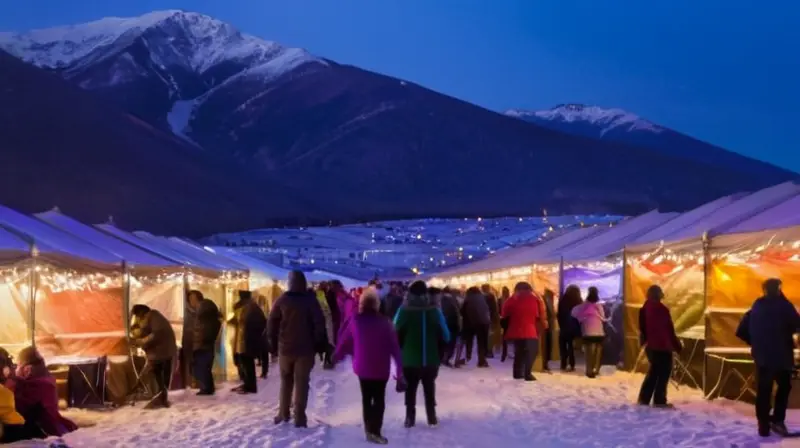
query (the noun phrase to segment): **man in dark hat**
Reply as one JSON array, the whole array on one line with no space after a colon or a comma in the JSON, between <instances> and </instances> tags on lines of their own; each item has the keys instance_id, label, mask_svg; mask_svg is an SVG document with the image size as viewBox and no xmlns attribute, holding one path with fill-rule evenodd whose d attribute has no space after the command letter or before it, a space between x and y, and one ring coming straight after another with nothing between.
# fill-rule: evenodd
<instances>
[{"instance_id":1,"label":"man in dark hat","mask_svg":"<svg viewBox=\"0 0 800 448\"><path fill-rule=\"evenodd\" d=\"M794 346L793 335L800 330L800 316L796 308L787 300L782 291L782 282L778 279L769 279L762 284L764 296L756 300L749 311L745 314L735 334L750 346L753 359L757 369L757 395L755 404L759 435L768 437L771 431L783 436L790 435L785 423L786 412L791 388L791 378L794 365ZM774 407L771 414L773 389L773 385L777 385L774 400Z\"/></svg>"},{"instance_id":2,"label":"man in dark hat","mask_svg":"<svg viewBox=\"0 0 800 448\"><path fill-rule=\"evenodd\" d=\"M261 357L264 349L267 320L265 314L253 298L251 291L239 290L239 300L234 306L234 316L233 320L234 332L232 344L242 385L235 389L236 393L253 394L257 392L255 359Z\"/></svg>"},{"instance_id":3,"label":"man in dark hat","mask_svg":"<svg viewBox=\"0 0 800 448\"><path fill-rule=\"evenodd\" d=\"M172 370L172 364L177 352L177 343L175 333L167 318L160 312L142 304L137 304L132 307L131 312L135 319L131 329L132 343L144 350L159 391L147 406L148 410L165 407L169 407L168 394Z\"/></svg>"}]
</instances>

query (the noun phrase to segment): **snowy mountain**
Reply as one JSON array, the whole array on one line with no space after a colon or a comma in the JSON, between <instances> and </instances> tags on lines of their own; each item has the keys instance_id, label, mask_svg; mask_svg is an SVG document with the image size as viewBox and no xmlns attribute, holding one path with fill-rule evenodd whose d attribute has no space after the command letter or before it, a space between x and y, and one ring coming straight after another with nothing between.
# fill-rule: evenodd
<instances>
[{"instance_id":1,"label":"snowy mountain","mask_svg":"<svg viewBox=\"0 0 800 448\"><path fill-rule=\"evenodd\" d=\"M657 124L624 110L616 108L606 108L576 104L562 104L548 110L532 111L513 109L506 111L506 115L565 133L634 146L711 165L727 167L734 170L768 176L775 172L775 167L762 161L758 161L693 138Z\"/></svg>"},{"instance_id":2,"label":"snowy mountain","mask_svg":"<svg viewBox=\"0 0 800 448\"><path fill-rule=\"evenodd\" d=\"M664 211L683 210L727 194L751 191L798 177L793 173L717 149L741 164L722 164L673 151L647 151L641 145L611 139L621 131L660 128L624 115L594 119L605 130L594 138L567 134L551 125L560 119L532 123L499 114L406 81L317 57L305 51L243 34L230 25L200 14L180 11L162 11L134 18L108 18L84 24L0 35L0 48L87 91L86 95L128 113L142 123L141 132L167 132L191 143L187 148L238 164L242 173L229 172L227 161L205 175L212 179L242 176L279 183L326 207L323 218L340 221L438 217L537 215L543 208L552 214L633 214L659 207ZM636 134L664 137L670 132L641 131ZM7 114L25 105L4 102ZM647 167L657 167L669 176L654 176ZM185 188L176 174L174 189ZM73 145L88 144L74 135ZM113 144L96 151L115 151ZM277 194L272 186L261 195Z\"/></svg>"},{"instance_id":3,"label":"snowy mountain","mask_svg":"<svg viewBox=\"0 0 800 448\"><path fill-rule=\"evenodd\" d=\"M0 33L0 47L29 63L59 72L62 76L88 90L111 93L125 107L136 115L168 128L183 137L195 108L227 85L239 82L267 83L306 64L328 65L325 61L302 49L286 47L242 33L228 24L198 13L170 10L154 12L133 18L110 17L80 25L59 27L20 33Z\"/></svg>"},{"instance_id":4,"label":"snowy mountain","mask_svg":"<svg viewBox=\"0 0 800 448\"><path fill-rule=\"evenodd\" d=\"M620 109L607 109L594 106L589 106L578 104L563 104L548 110L540 111L530 111L515 109L507 110L506 115L534 122L551 124L555 123L568 124L572 126L589 125L593 134L597 134L601 138L611 131L618 131L631 132L638 131L658 134L662 132L662 128L636 115Z\"/></svg>"}]
</instances>

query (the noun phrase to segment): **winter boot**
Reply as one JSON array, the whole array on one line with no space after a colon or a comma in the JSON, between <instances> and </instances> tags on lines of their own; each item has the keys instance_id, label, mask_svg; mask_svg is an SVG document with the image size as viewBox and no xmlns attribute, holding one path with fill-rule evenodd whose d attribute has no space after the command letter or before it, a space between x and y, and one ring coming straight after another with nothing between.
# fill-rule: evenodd
<instances>
[{"instance_id":1,"label":"winter boot","mask_svg":"<svg viewBox=\"0 0 800 448\"><path fill-rule=\"evenodd\" d=\"M786 437L790 435L789 431L784 422L772 422L769 426L772 432L782 437Z\"/></svg>"},{"instance_id":2,"label":"winter boot","mask_svg":"<svg viewBox=\"0 0 800 448\"><path fill-rule=\"evenodd\" d=\"M406 428L410 428L415 426L415 422L416 414L415 409L416 408L407 406L406 409L406 416L404 424L405 429Z\"/></svg>"},{"instance_id":3,"label":"winter boot","mask_svg":"<svg viewBox=\"0 0 800 448\"><path fill-rule=\"evenodd\" d=\"M388 439L379 434L367 433L366 436L366 440L371 443L376 444L383 445L387 445L388 443Z\"/></svg>"},{"instance_id":4,"label":"winter boot","mask_svg":"<svg viewBox=\"0 0 800 448\"><path fill-rule=\"evenodd\" d=\"M434 427L438 426L439 421L437 417L436 412L435 406L426 406L427 422L429 426Z\"/></svg>"}]
</instances>

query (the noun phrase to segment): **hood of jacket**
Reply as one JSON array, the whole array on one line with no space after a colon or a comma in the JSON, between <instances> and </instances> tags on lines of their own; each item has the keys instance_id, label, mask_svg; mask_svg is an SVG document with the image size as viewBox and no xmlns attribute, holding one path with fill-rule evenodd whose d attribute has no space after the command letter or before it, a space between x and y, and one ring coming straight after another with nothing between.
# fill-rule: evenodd
<instances>
[{"instance_id":1,"label":"hood of jacket","mask_svg":"<svg viewBox=\"0 0 800 448\"><path fill-rule=\"evenodd\" d=\"M425 309L433 307L435 305L431 299L427 294L423 295L419 295L408 293L405 298L403 304L406 308L411 309Z\"/></svg>"}]
</instances>

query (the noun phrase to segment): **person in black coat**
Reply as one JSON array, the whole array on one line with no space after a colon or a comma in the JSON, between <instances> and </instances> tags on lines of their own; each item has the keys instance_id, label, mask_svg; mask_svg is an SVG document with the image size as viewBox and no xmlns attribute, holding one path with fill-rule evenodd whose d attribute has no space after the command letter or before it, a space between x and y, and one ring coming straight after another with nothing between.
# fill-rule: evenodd
<instances>
[{"instance_id":1,"label":"person in black coat","mask_svg":"<svg viewBox=\"0 0 800 448\"><path fill-rule=\"evenodd\" d=\"M216 304L212 301L203 297L201 291L193 290L188 293L188 303L195 311L195 317L191 331L193 371L199 386L198 395L213 395L215 391L215 386L212 372L213 368L217 338L221 328L222 317Z\"/></svg>"},{"instance_id":2,"label":"person in black coat","mask_svg":"<svg viewBox=\"0 0 800 448\"><path fill-rule=\"evenodd\" d=\"M477 340L478 367L484 368L489 366L486 358L488 346L489 330L491 322L491 313L485 297L477 287L472 287L467 290L462 308L463 324L463 335L466 351L466 362L468 363L471 358L473 341Z\"/></svg>"},{"instance_id":3,"label":"person in black coat","mask_svg":"<svg viewBox=\"0 0 800 448\"><path fill-rule=\"evenodd\" d=\"M791 378L794 367L794 334L800 331L800 316L796 308L787 300L782 291L781 281L777 279L769 279L763 283L764 296L755 301L751 309L745 314L736 331L736 336L751 346L751 353L757 369L757 394L755 403L759 434L764 437L769 436L771 431L783 436L790 434L785 424L785 420L791 386ZM777 387L774 399L774 407L770 416L772 404L772 393L774 383Z\"/></svg>"},{"instance_id":4,"label":"person in black coat","mask_svg":"<svg viewBox=\"0 0 800 448\"><path fill-rule=\"evenodd\" d=\"M445 346L442 356L442 364L448 367L453 367L452 359L455 354L457 339L456 335L460 334L461 330L461 320L458 300L455 297L449 288L444 288L441 295L441 307L449 331L452 336Z\"/></svg>"},{"instance_id":5,"label":"person in black coat","mask_svg":"<svg viewBox=\"0 0 800 448\"><path fill-rule=\"evenodd\" d=\"M561 371L575 371L574 339L580 337L580 325L575 318L572 317L572 310L583 303L580 289L574 285L570 285L566 289L558 303L556 315L560 330L559 337L559 346L561 361Z\"/></svg>"}]
</instances>

